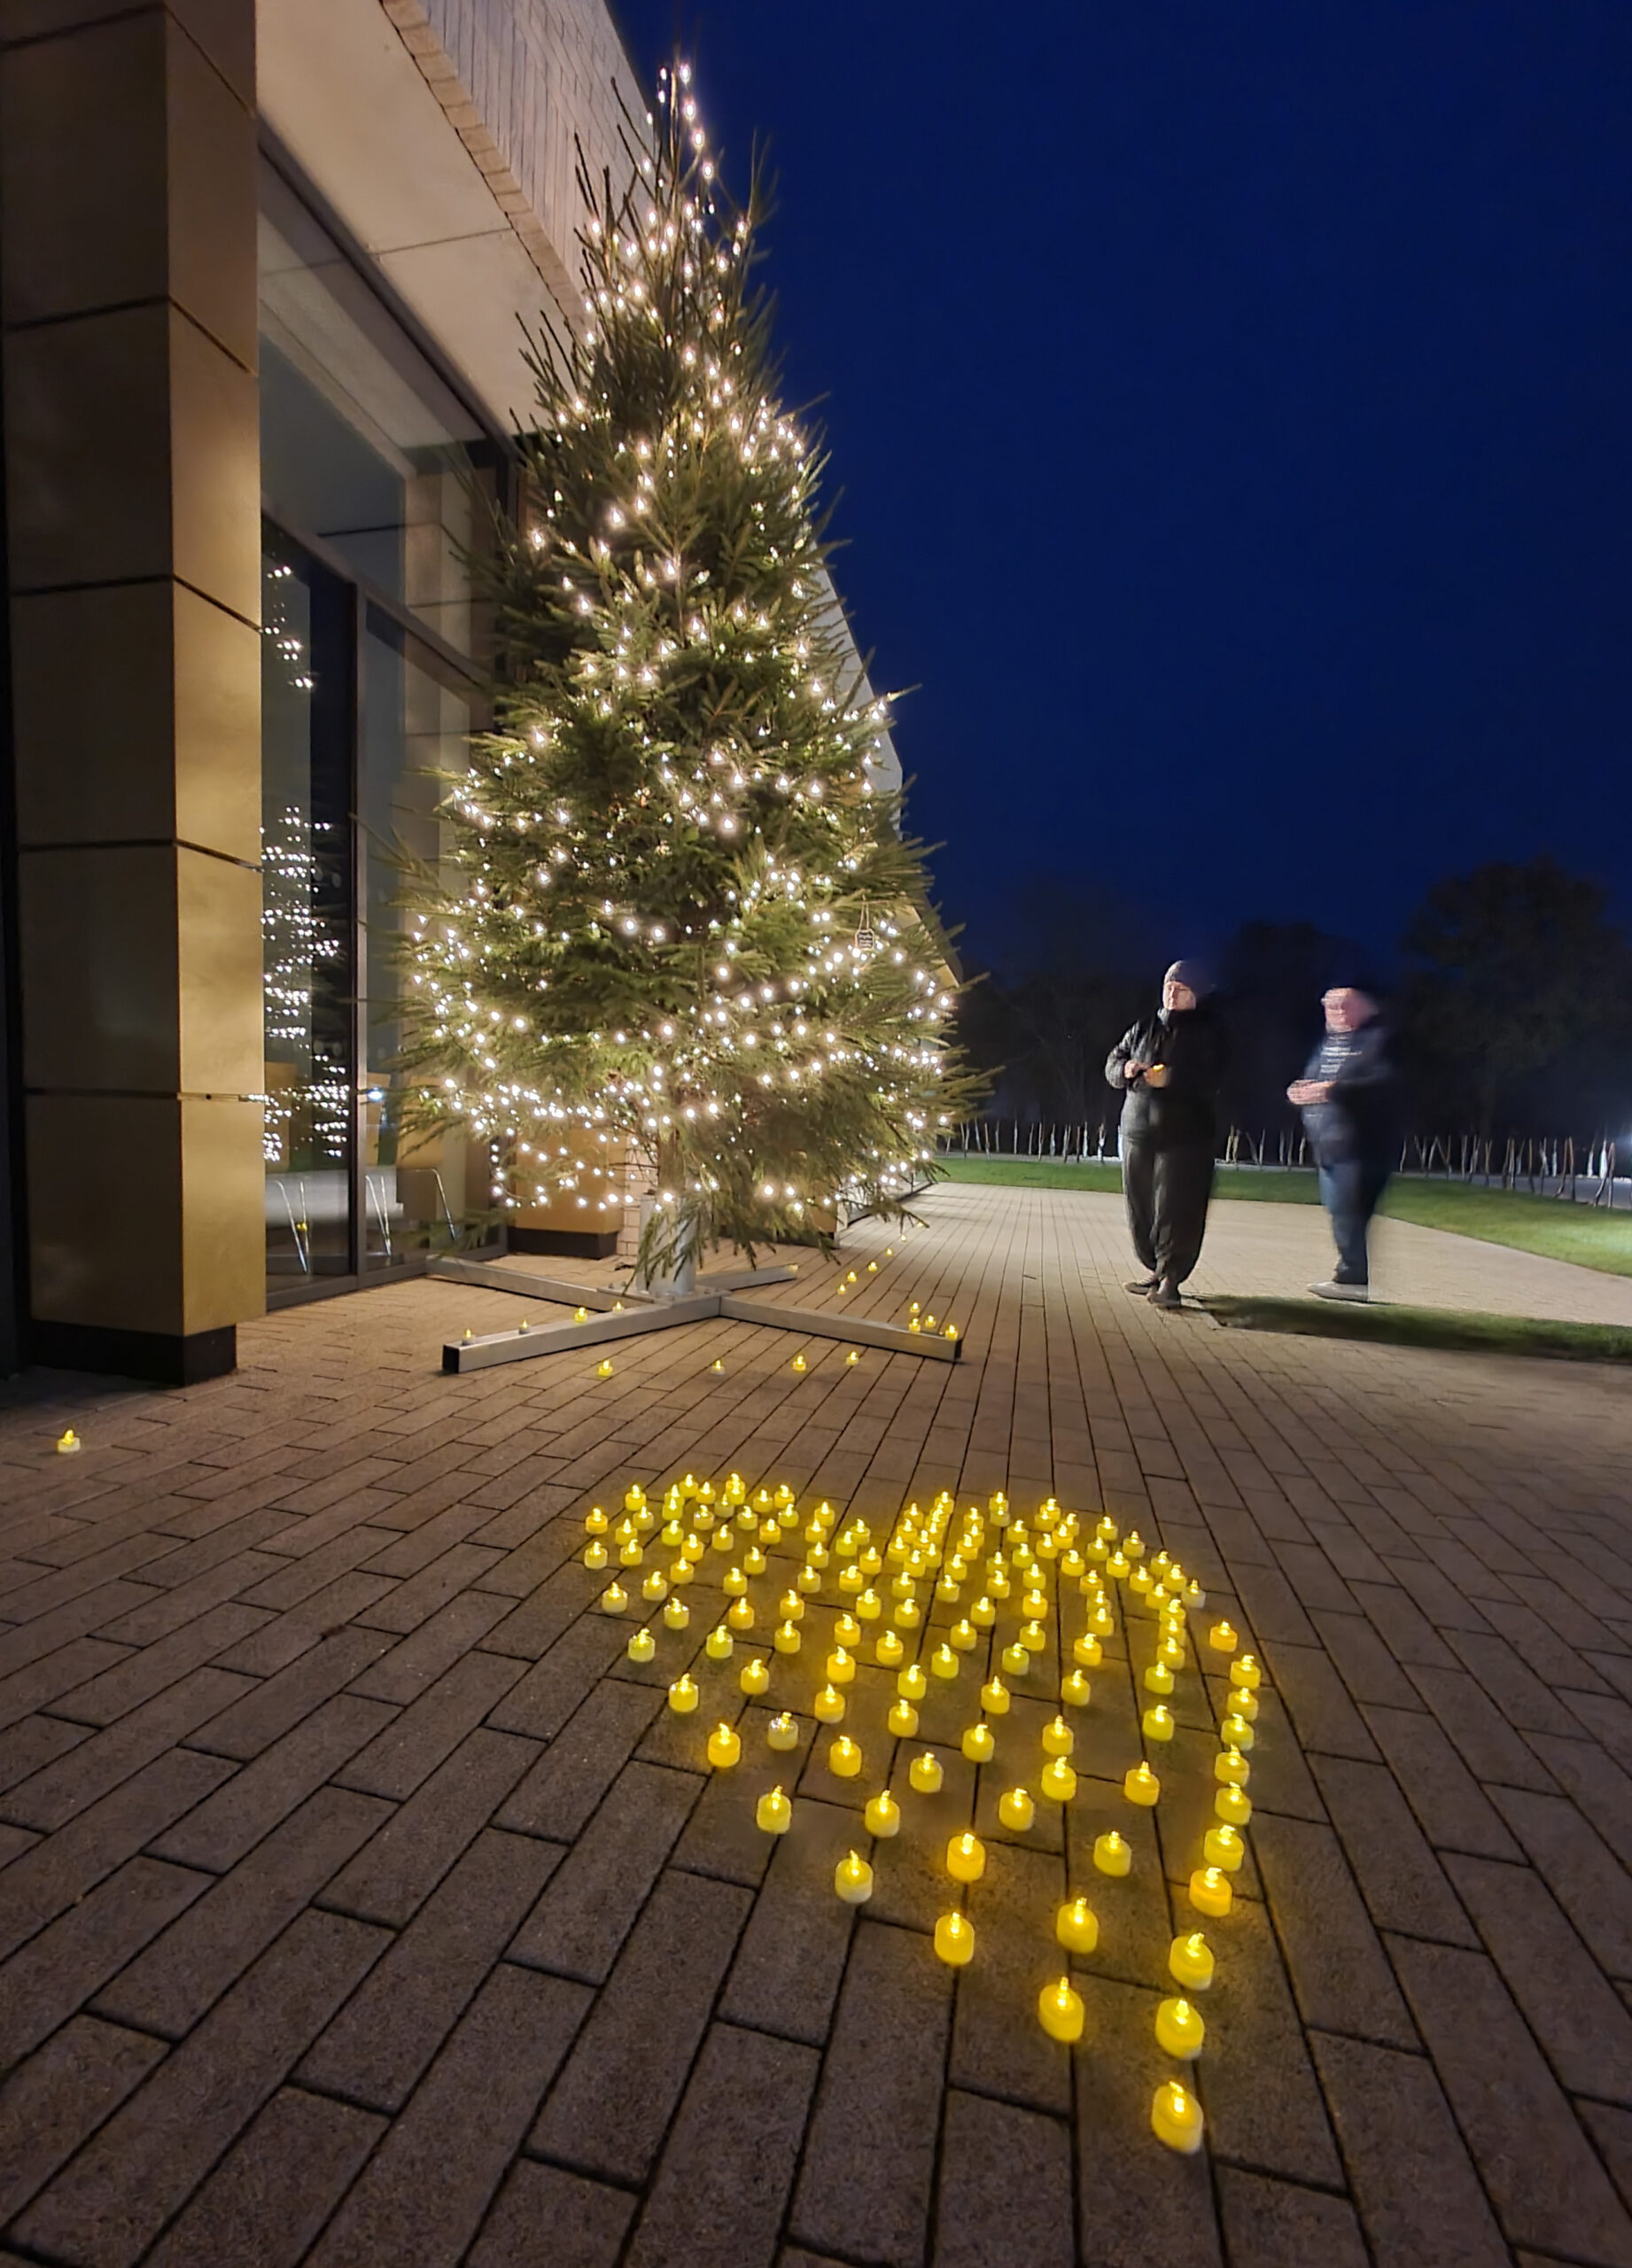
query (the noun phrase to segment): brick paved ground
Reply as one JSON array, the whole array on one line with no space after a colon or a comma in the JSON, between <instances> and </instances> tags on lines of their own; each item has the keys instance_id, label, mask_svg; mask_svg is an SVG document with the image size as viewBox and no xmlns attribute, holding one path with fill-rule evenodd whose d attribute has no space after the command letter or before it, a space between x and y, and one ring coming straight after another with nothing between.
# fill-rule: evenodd
<instances>
[{"instance_id":1,"label":"brick paved ground","mask_svg":"<svg viewBox=\"0 0 1632 2268\"><path fill-rule=\"evenodd\" d=\"M1106 1208L1035 1191L955 1189L928 1200L929 1223L856 1295L882 1315L915 1297L968 1328L958 1368L843 1352L742 1325L701 1326L619 1351L609 1382L573 1357L442 1379L440 1339L522 1311L503 1296L419 1283L284 1315L246 1332L237 1377L176 1394L31 1389L0 1418L0 2225L12 2258L91 2264L436 2264L820 2268L821 2262L1067 2264L1632 2263L1632 1535L1626 1475L1632 1386L1610 1371L1228 1333L1128 1301ZM1200 2077L1210 2148L1185 2161L1154 2143L1146 2116L1164 2063L1150 2031L1209 1798L1216 1683L1186 1676L1154 1815L1118 1793L1138 1745L1131 1669L1120 1635L1077 1721L1078 1798L1021 1836L996 1823L1000 1787L1035 1768L1055 1650L1001 1725L999 1766L978 1775L950 1745L942 1794L913 1797L859 1916L832 1896L831 1868L859 1835L856 1800L803 1721L794 1831L774 1845L752 1828L766 1711L700 1653L707 1612L639 1669L578 1558L586 1505L623 1482L734 1466L882 1517L941 1487L1109 1510L1184 1557L1266 1659L1248 1857L1233 1913L1208 1929L1219 1959ZM945 1835L974 1817L991 1842L974 1965L954 1976L929 1951ZM1100 1949L1074 1964L1089 2023L1075 2052L1040 2033L1034 1995L1059 1966L1049 1921L1069 1884L1100 1913ZM849 1719L880 1783L889 1680L867 1666ZM770 1697L808 1709L831 1588L812 1602L803 1666L779 1666ZM924 1736L944 1741L975 1714L971 1664L924 1704ZM701 1748L719 1711L741 1716L744 1766L711 1780ZM1096 1876L1085 1853L1111 1821L1136 1849L1126 1883ZM663 1685L694 1656L706 1705L687 1720L663 1707ZM69 1416L87 1441L73 1464L50 1453Z\"/></svg>"}]
</instances>

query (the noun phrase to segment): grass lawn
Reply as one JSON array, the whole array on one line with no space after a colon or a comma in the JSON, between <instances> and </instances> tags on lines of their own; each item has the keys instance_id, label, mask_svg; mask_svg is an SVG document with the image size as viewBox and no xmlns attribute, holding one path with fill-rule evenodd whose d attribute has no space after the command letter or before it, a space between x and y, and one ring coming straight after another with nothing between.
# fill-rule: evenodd
<instances>
[{"instance_id":1,"label":"grass lawn","mask_svg":"<svg viewBox=\"0 0 1632 2268\"><path fill-rule=\"evenodd\" d=\"M1209 1315L1226 1327L1325 1337L1428 1349L1509 1354L1532 1357L1632 1363L1632 1327L1440 1310L1386 1303L1365 1306L1295 1299L1213 1296L1201 1302Z\"/></svg>"},{"instance_id":2,"label":"grass lawn","mask_svg":"<svg viewBox=\"0 0 1632 2268\"><path fill-rule=\"evenodd\" d=\"M1603 1272L1632 1278L1632 1212L1612 1213L1550 1199L1432 1180L1398 1179L1390 1185L1382 1210L1392 1217L1578 1264ZM951 1156L942 1161L953 1182L1120 1192L1120 1170L1115 1163L1065 1164L1044 1160ZM1309 1204L1319 1202L1312 1170L1256 1170L1220 1167L1214 1194L1224 1200Z\"/></svg>"}]
</instances>

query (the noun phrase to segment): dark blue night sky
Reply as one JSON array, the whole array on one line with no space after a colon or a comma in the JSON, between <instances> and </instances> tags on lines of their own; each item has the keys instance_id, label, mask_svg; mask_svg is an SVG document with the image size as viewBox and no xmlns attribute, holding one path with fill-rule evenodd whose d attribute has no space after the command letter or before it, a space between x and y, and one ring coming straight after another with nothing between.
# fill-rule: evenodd
<instances>
[{"instance_id":1,"label":"dark blue night sky","mask_svg":"<svg viewBox=\"0 0 1632 2268\"><path fill-rule=\"evenodd\" d=\"M706 115L739 186L755 132L770 140L781 197L768 239L791 398L823 401L840 503L837 577L881 684L920 686L897 721L915 829L938 841L938 896L977 959L1001 954L1016 902L1044 878L1140 903L1176 948L1216 944L1241 919L1310 920L1385 948L1428 882L1484 859L1550 852L1632 903L1632 6L1625 0L1090 0L1006 10L904 0L703 0L680 15ZM649 74L674 40L673 0L621 0L638 61Z\"/></svg>"}]
</instances>

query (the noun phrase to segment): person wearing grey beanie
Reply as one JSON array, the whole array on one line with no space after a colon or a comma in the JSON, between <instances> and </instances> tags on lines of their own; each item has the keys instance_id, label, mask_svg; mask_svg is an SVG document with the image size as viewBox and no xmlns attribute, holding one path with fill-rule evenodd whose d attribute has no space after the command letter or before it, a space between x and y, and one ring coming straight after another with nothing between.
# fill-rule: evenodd
<instances>
[{"instance_id":1,"label":"person wearing grey beanie","mask_svg":"<svg viewBox=\"0 0 1632 2268\"><path fill-rule=\"evenodd\" d=\"M1224 1023L1209 1002L1210 983L1204 966L1192 959L1172 963L1163 980L1162 1009L1153 1019L1132 1026L1111 1051L1105 1068L1107 1083L1123 1094L1120 1144L1129 1228L1138 1259L1147 1273L1126 1288L1166 1310L1182 1307L1180 1287L1193 1271L1201 1250L1214 1171L1216 1100L1224 1071L1226 1045Z\"/></svg>"}]
</instances>

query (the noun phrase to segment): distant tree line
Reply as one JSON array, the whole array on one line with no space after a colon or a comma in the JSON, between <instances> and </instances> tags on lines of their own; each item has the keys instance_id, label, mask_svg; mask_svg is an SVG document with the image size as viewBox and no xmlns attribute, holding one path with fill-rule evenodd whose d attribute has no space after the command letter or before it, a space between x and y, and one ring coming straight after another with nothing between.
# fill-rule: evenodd
<instances>
[{"instance_id":1,"label":"distant tree line","mask_svg":"<svg viewBox=\"0 0 1632 2268\"><path fill-rule=\"evenodd\" d=\"M1609 913L1606 890L1542 857L1522 865L1490 863L1433 885L1404 928L1392 973L1353 942L1309 924L1245 923L1218 962L1219 1003L1232 1030L1232 1060L1222 1118L1271 1143L1296 1124L1284 1090L1306 1060L1321 1025L1320 995L1336 983L1359 983L1380 997L1395 1031L1413 1125L1489 1139L1570 1137L1582 1143L1632 1136L1632 940ZM1160 975L1159 949L1135 936L1115 911L1045 884L1031 893L1010 953L965 995L960 1014L965 1045L993 1083L988 1114L1002 1118L1092 1124L1115 1115L1115 1100L1103 1083L1103 1059L1115 1038L1151 1005Z\"/></svg>"}]
</instances>

